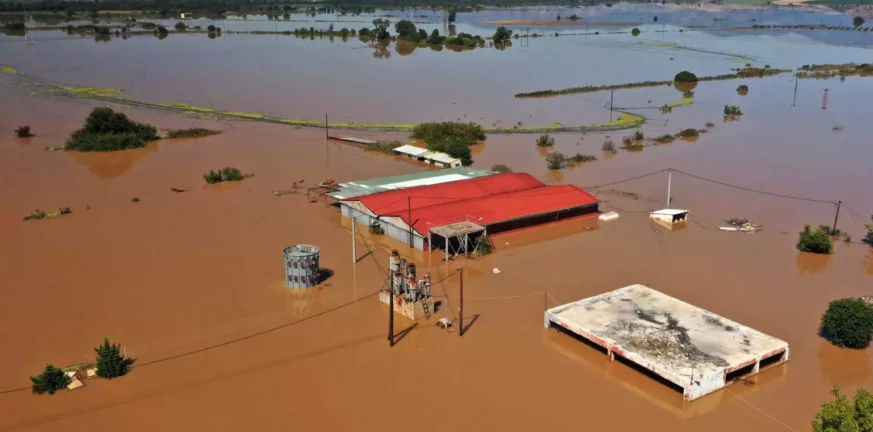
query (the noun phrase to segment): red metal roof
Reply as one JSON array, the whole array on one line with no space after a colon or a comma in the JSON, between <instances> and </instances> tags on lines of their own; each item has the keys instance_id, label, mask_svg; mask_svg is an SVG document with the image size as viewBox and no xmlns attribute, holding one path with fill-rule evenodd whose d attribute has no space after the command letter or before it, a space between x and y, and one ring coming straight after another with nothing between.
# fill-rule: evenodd
<instances>
[{"instance_id":1,"label":"red metal roof","mask_svg":"<svg viewBox=\"0 0 873 432\"><path fill-rule=\"evenodd\" d=\"M598 199L573 185L558 185L556 186L543 186L501 194L498 194L446 204L413 209L411 219L415 224L413 228L425 237L429 228L467 220L484 226L530 216L597 203ZM407 216L405 214L400 217L408 224Z\"/></svg>"},{"instance_id":2,"label":"red metal roof","mask_svg":"<svg viewBox=\"0 0 873 432\"><path fill-rule=\"evenodd\" d=\"M410 208L413 212L421 208L446 204L545 186L544 183L525 173L510 173L487 176L438 184L400 189L358 197L350 198L344 201L359 201L375 214L379 216L399 216L406 217Z\"/></svg>"}]
</instances>

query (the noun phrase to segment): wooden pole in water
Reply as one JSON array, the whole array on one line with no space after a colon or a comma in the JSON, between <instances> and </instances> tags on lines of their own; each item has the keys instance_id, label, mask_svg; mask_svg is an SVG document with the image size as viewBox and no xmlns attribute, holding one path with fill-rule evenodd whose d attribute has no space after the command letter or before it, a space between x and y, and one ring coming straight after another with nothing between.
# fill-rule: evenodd
<instances>
[{"instance_id":1,"label":"wooden pole in water","mask_svg":"<svg viewBox=\"0 0 873 432\"><path fill-rule=\"evenodd\" d=\"M613 102L614 90L611 90L610 97L610 123L612 122L613 110Z\"/></svg>"},{"instance_id":2,"label":"wooden pole in water","mask_svg":"<svg viewBox=\"0 0 873 432\"><path fill-rule=\"evenodd\" d=\"M831 234L833 234L836 232L838 219L841 204L841 200L837 202L836 213L834 223L833 225Z\"/></svg>"},{"instance_id":3,"label":"wooden pole in water","mask_svg":"<svg viewBox=\"0 0 873 432\"><path fill-rule=\"evenodd\" d=\"M356 218L352 217L352 243L353 261L353 265L356 264L357 259L356 246Z\"/></svg>"},{"instance_id":4,"label":"wooden pole in water","mask_svg":"<svg viewBox=\"0 0 873 432\"><path fill-rule=\"evenodd\" d=\"M328 121L328 116L326 112L325 115L325 129L326 139L329 138Z\"/></svg>"},{"instance_id":5,"label":"wooden pole in water","mask_svg":"<svg viewBox=\"0 0 873 432\"><path fill-rule=\"evenodd\" d=\"M794 97L792 105L793 107L796 106L796 97L798 85L798 79L796 76L794 91Z\"/></svg>"},{"instance_id":6,"label":"wooden pole in water","mask_svg":"<svg viewBox=\"0 0 873 432\"><path fill-rule=\"evenodd\" d=\"M464 305L463 282L463 267L458 271L460 271L460 303L459 326L459 335L463 337L464 331L463 321L464 311Z\"/></svg>"},{"instance_id":7,"label":"wooden pole in water","mask_svg":"<svg viewBox=\"0 0 873 432\"><path fill-rule=\"evenodd\" d=\"M389 303L389 333L388 338L390 343L390 347L394 347L394 315L393 306L395 301L394 296L394 288L393 284L394 276L393 274L388 276L391 278L390 290Z\"/></svg>"},{"instance_id":8,"label":"wooden pole in water","mask_svg":"<svg viewBox=\"0 0 873 432\"><path fill-rule=\"evenodd\" d=\"M671 193L672 179L672 168L668 168L668 178L667 199L667 208L670 208L672 199Z\"/></svg>"}]
</instances>

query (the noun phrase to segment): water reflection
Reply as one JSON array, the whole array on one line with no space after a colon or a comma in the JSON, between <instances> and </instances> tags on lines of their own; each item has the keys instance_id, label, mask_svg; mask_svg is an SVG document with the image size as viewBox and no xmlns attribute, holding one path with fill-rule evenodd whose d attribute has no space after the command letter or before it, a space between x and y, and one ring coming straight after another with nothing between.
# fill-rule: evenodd
<instances>
[{"instance_id":1,"label":"water reflection","mask_svg":"<svg viewBox=\"0 0 873 432\"><path fill-rule=\"evenodd\" d=\"M867 382L870 376L870 362L869 355L866 350L859 350L840 348L835 346L822 338L818 352L819 366L822 373L829 381L832 385L861 385Z\"/></svg>"},{"instance_id":2,"label":"water reflection","mask_svg":"<svg viewBox=\"0 0 873 432\"><path fill-rule=\"evenodd\" d=\"M387 59L391 57L391 53L388 48L391 42L384 42L380 41L370 45L374 48L373 57L379 59Z\"/></svg>"},{"instance_id":3,"label":"water reflection","mask_svg":"<svg viewBox=\"0 0 873 432\"><path fill-rule=\"evenodd\" d=\"M798 252L796 260L796 265L801 275L806 274L814 274L821 273L828 269L832 264L832 255L828 254L817 254L805 252Z\"/></svg>"},{"instance_id":4,"label":"water reflection","mask_svg":"<svg viewBox=\"0 0 873 432\"><path fill-rule=\"evenodd\" d=\"M96 177L102 180L106 180L118 177L122 175L126 172L136 163L154 152L158 149L158 145L155 141L142 148L111 152L85 152L69 151L63 152L67 155L77 164L84 166Z\"/></svg>"},{"instance_id":5,"label":"water reflection","mask_svg":"<svg viewBox=\"0 0 873 432\"><path fill-rule=\"evenodd\" d=\"M411 55L415 51L418 46L417 44L405 41L398 41L395 45L395 51L402 56L406 56Z\"/></svg>"},{"instance_id":6,"label":"water reflection","mask_svg":"<svg viewBox=\"0 0 873 432\"><path fill-rule=\"evenodd\" d=\"M869 249L871 250L865 258L861 263L864 268L866 274L869 275L873 275L873 249Z\"/></svg>"}]
</instances>

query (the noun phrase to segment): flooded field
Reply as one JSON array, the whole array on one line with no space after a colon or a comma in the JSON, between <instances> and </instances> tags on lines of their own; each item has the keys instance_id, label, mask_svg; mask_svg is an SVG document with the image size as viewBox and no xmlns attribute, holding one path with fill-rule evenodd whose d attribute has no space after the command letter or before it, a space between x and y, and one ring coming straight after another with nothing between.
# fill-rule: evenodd
<instances>
[{"instance_id":1,"label":"flooded field","mask_svg":"<svg viewBox=\"0 0 873 432\"><path fill-rule=\"evenodd\" d=\"M460 119L486 125L586 125L610 122L610 105L647 118L641 129L648 139L690 128L706 130L695 142L647 143L641 152L604 153L600 148L607 137L618 143L633 131L555 134L557 151L595 155L599 160L552 172L530 134L494 134L473 149L474 169L502 163L551 183L576 184L600 196L602 211L617 210L622 218L607 224L588 217L495 237L496 253L483 259L443 262L441 252L428 254L358 231L358 264L352 264L350 227L335 208L308 201L303 193L276 197L270 192L298 182L303 189L324 180L349 181L425 170L425 166L326 140L324 130L250 121L214 120L121 105L128 115L164 130L193 127L222 130L221 136L155 141L144 148L111 153L45 152L62 143L100 101L35 95L16 89L8 73L0 78L0 323L0 430L92 430L98 422L128 430L337 430L417 427L423 430L527 430L570 427L686 431L804 431L835 383L850 391L872 385L870 352L836 348L816 334L821 314L831 299L872 294L873 252L860 242L873 209L867 106L873 78L798 79L793 74L698 83L691 103L662 114L659 107L685 98L673 85L535 99L515 99L516 92L670 79L683 69L701 76L724 74L748 64L793 70L805 64L870 62L872 32L717 31L686 26L735 27L754 23L850 25L851 15L811 10L709 10L617 4L611 8L488 11L458 15L457 31L489 36L496 20L553 20L556 12L602 22L640 22L641 36L632 37L628 28L601 29L601 35L554 37L553 32L576 33L578 25L535 30L553 36L516 40L505 50L482 48L464 52L388 46L382 52L357 39L301 39L293 36L229 34L212 40L203 34L135 37L103 43L58 32L36 32L34 47L20 37L0 36L0 62L25 74L69 86L122 88L121 98L150 103L178 103L289 118L391 124ZM682 403L680 394L570 338L542 328L543 309L636 283L641 283L790 343L791 362L692 403ZM420 322L391 349L386 342L388 311L373 295L382 287L390 249L397 249L433 275L439 316L458 317L459 269L464 267L466 335L440 330L432 319ZM121 343L136 361L130 374L117 380L89 380L85 388L48 397L30 394L28 378L49 362L62 366L88 361L104 336ZM321 247L321 265L333 275L317 289L294 294L284 287L281 250L299 242ZM803 224L834 224L835 201L843 201L838 225L854 238L827 257L798 253L794 246ZM667 231L649 221L646 213L666 206L667 172L617 184L609 183L673 167L672 181L673 206L691 210L691 223L683 230ZM322 16L277 22L251 17L220 21L226 31L326 26ZM231 164L255 176L235 184L205 185L201 174ZM745 217L765 228L754 235L718 231L726 218ZM21 222L34 209L53 211L69 206L73 213L57 219ZM372 139L406 139L407 133L371 130L348 133ZM723 106L736 104L744 114L736 121L724 121ZM442 28L441 16L424 10L425 29ZM14 140L12 130L27 123L37 136ZM371 16L337 18L357 28L370 25ZM688 174L770 193L764 194L713 183ZM413 324L397 316L398 331Z\"/></svg>"}]
</instances>

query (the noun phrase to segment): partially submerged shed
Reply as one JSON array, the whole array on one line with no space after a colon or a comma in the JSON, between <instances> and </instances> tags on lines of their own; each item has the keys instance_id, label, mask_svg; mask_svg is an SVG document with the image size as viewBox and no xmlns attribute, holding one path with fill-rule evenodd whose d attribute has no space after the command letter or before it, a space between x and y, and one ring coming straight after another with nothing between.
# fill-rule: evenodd
<instances>
[{"instance_id":1,"label":"partially submerged shed","mask_svg":"<svg viewBox=\"0 0 873 432\"><path fill-rule=\"evenodd\" d=\"M684 400L693 400L724 387L746 376L755 374L764 368L788 361L789 345L783 341L684 302L642 285L638 284L550 309L545 312L544 324L547 328L558 327L582 339L605 349L611 361L616 355L651 372L682 391Z\"/></svg>"}]
</instances>

